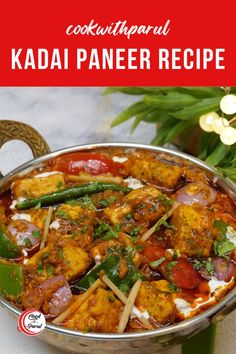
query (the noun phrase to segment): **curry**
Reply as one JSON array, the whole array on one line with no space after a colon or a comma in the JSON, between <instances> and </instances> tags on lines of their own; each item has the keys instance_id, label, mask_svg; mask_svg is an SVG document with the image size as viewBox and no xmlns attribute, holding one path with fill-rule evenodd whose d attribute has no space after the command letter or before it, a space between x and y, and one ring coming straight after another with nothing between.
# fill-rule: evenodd
<instances>
[{"instance_id":1,"label":"curry","mask_svg":"<svg viewBox=\"0 0 236 354\"><path fill-rule=\"evenodd\" d=\"M215 182L212 176L184 159L160 153L130 148L105 148L96 150L65 154L45 162L43 166L14 181L9 189L0 199L0 294L22 310L33 308L42 311L48 321L58 325L84 332L117 333L150 330L169 325L194 316L219 302L235 286L236 266L236 208L234 202Z\"/></svg>"}]
</instances>

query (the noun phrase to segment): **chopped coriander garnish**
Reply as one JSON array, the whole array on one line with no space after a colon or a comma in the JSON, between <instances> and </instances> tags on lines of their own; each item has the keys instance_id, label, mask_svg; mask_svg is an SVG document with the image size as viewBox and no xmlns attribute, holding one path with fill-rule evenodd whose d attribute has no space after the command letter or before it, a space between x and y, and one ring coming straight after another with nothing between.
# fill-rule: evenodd
<instances>
[{"instance_id":1,"label":"chopped coriander garnish","mask_svg":"<svg viewBox=\"0 0 236 354\"><path fill-rule=\"evenodd\" d=\"M199 269L203 266L203 262L199 260L194 260L193 263L193 267L198 270Z\"/></svg>"},{"instance_id":2,"label":"chopped coriander garnish","mask_svg":"<svg viewBox=\"0 0 236 354\"><path fill-rule=\"evenodd\" d=\"M159 231L161 226L162 225L169 229L173 229L174 227L174 226L170 224L165 220L161 219L163 220L160 220L160 222L156 228L156 231Z\"/></svg>"},{"instance_id":3,"label":"chopped coriander garnish","mask_svg":"<svg viewBox=\"0 0 236 354\"><path fill-rule=\"evenodd\" d=\"M177 292L178 290L178 288L172 283L170 283L169 286L169 290L172 292Z\"/></svg>"},{"instance_id":4,"label":"chopped coriander garnish","mask_svg":"<svg viewBox=\"0 0 236 354\"><path fill-rule=\"evenodd\" d=\"M212 260L210 256L207 260L194 260L193 265L194 268L198 270L199 270L199 269L204 267L209 274L212 275L213 275L213 274L215 270L214 263L213 265Z\"/></svg>"},{"instance_id":5,"label":"chopped coriander garnish","mask_svg":"<svg viewBox=\"0 0 236 354\"><path fill-rule=\"evenodd\" d=\"M64 259L63 249L61 248L57 250L57 255L58 259L62 260L63 259Z\"/></svg>"},{"instance_id":6,"label":"chopped coriander garnish","mask_svg":"<svg viewBox=\"0 0 236 354\"><path fill-rule=\"evenodd\" d=\"M60 211L57 211L56 215L61 218L65 218L65 219L69 218L69 216L68 212L67 212L63 210L58 210Z\"/></svg>"},{"instance_id":7,"label":"chopped coriander garnish","mask_svg":"<svg viewBox=\"0 0 236 354\"><path fill-rule=\"evenodd\" d=\"M134 216L130 213L126 214L124 217L124 219L129 220L131 220L133 217Z\"/></svg>"},{"instance_id":8,"label":"chopped coriander garnish","mask_svg":"<svg viewBox=\"0 0 236 354\"><path fill-rule=\"evenodd\" d=\"M213 274L215 270L215 268L210 257L209 257L207 261L205 262L205 266L207 271L210 275L214 275Z\"/></svg>"},{"instance_id":9,"label":"chopped coriander garnish","mask_svg":"<svg viewBox=\"0 0 236 354\"><path fill-rule=\"evenodd\" d=\"M49 255L49 252L47 252L42 255L42 260L46 259Z\"/></svg>"},{"instance_id":10,"label":"chopped coriander garnish","mask_svg":"<svg viewBox=\"0 0 236 354\"><path fill-rule=\"evenodd\" d=\"M88 228L87 226L83 226L80 230L81 233L84 234L87 232Z\"/></svg>"},{"instance_id":11,"label":"chopped coriander garnish","mask_svg":"<svg viewBox=\"0 0 236 354\"><path fill-rule=\"evenodd\" d=\"M114 238L118 238L118 233L115 231L111 229L110 230L106 232L106 233L103 237L103 239L107 241L112 239Z\"/></svg>"},{"instance_id":12,"label":"chopped coriander garnish","mask_svg":"<svg viewBox=\"0 0 236 354\"><path fill-rule=\"evenodd\" d=\"M228 240L226 236L228 225L224 222L220 220L214 220L213 226L219 230L220 232L219 239L215 240L213 246L214 253L219 256L226 257L227 257L227 254L235 250L236 248L236 246L232 242Z\"/></svg>"},{"instance_id":13,"label":"chopped coriander garnish","mask_svg":"<svg viewBox=\"0 0 236 354\"><path fill-rule=\"evenodd\" d=\"M110 240L118 237L118 233L120 230L120 225L118 224L114 225L113 229L109 224L104 223L99 225L95 228L93 235L95 239L96 238L103 237L104 240Z\"/></svg>"},{"instance_id":14,"label":"chopped coriander garnish","mask_svg":"<svg viewBox=\"0 0 236 354\"><path fill-rule=\"evenodd\" d=\"M233 243L226 239L225 240L217 241L219 240L214 241L213 247L214 251L215 254L224 257L226 257L228 253L229 253L235 250L236 248L236 247Z\"/></svg>"},{"instance_id":15,"label":"chopped coriander garnish","mask_svg":"<svg viewBox=\"0 0 236 354\"><path fill-rule=\"evenodd\" d=\"M121 283L123 284L120 284L119 288L122 292L126 294L129 290L129 288L128 284Z\"/></svg>"},{"instance_id":16,"label":"chopped coriander garnish","mask_svg":"<svg viewBox=\"0 0 236 354\"><path fill-rule=\"evenodd\" d=\"M40 239L41 237L41 231L39 230L33 230L32 232L32 236L37 239Z\"/></svg>"},{"instance_id":17,"label":"chopped coriander garnish","mask_svg":"<svg viewBox=\"0 0 236 354\"><path fill-rule=\"evenodd\" d=\"M39 261L38 264L37 269L37 273L40 274L43 272L43 266L42 261Z\"/></svg>"},{"instance_id":18,"label":"chopped coriander garnish","mask_svg":"<svg viewBox=\"0 0 236 354\"><path fill-rule=\"evenodd\" d=\"M228 225L224 222L220 220L216 219L215 221L214 219L213 226L214 227L220 230L222 236L226 236L224 235L226 234Z\"/></svg>"},{"instance_id":19,"label":"chopped coriander garnish","mask_svg":"<svg viewBox=\"0 0 236 354\"><path fill-rule=\"evenodd\" d=\"M99 205L102 207L107 207L109 204L108 200L104 199L102 199L99 201Z\"/></svg>"},{"instance_id":20,"label":"chopped coriander garnish","mask_svg":"<svg viewBox=\"0 0 236 354\"><path fill-rule=\"evenodd\" d=\"M99 205L103 207L106 207L116 201L117 197L116 196L112 196L112 195L110 196L106 199L102 199L99 201Z\"/></svg>"},{"instance_id":21,"label":"chopped coriander garnish","mask_svg":"<svg viewBox=\"0 0 236 354\"><path fill-rule=\"evenodd\" d=\"M136 253L135 247L134 249L132 246L129 246L125 248L124 253L127 257L131 260L135 257Z\"/></svg>"},{"instance_id":22,"label":"chopped coriander garnish","mask_svg":"<svg viewBox=\"0 0 236 354\"><path fill-rule=\"evenodd\" d=\"M136 250L142 252L144 248L144 246L142 245L138 245L134 248L136 248Z\"/></svg>"},{"instance_id":23,"label":"chopped coriander garnish","mask_svg":"<svg viewBox=\"0 0 236 354\"><path fill-rule=\"evenodd\" d=\"M46 269L48 276L51 276L53 272L53 266L51 264L47 264L46 267Z\"/></svg>"},{"instance_id":24,"label":"chopped coriander garnish","mask_svg":"<svg viewBox=\"0 0 236 354\"><path fill-rule=\"evenodd\" d=\"M114 226L114 230L117 232L119 232L121 229L121 225L119 224L115 224Z\"/></svg>"},{"instance_id":25,"label":"chopped coriander garnish","mask_svg":"<svg viewBox=\"0 0 236 354\"><path fill-rule=\"evenodd\" d=\"M140 231L140 227L138 226L134 228L129 232L129 235L132 237L134 237L138 235Z\"/></svg>"},{"instance_id":26,"label":"chopped coriander garnish","mask_svg":"<svg viewBox=\"0 0 236 354\"><path fill-rule=\"evenodd\" d=\"M167 272L168 271L171 271L173 267L177 264L177 261L172 261L168 263L166 267Z\"/></svg>"},{"instance_id":27,"label":"chopped coriander garnish","mask_svg":"<svg viewBox=\"0 0 236 354\"><path fill-rule=\"evenodd\" d=\"M165 257L162 257L158 259L149 263L151 267L155 267L153 268L157 267L163 263L166 259Z\"/></svg>"},{"instance_id":28,"label":"chopped coriander garnish","mask_svg":"<svg viewBox=\"0 0 236 354\"><path fill-rule=\"evenodd\" d=\"M101 224L100 224L96 226L93 234L94 238L98 238L102 236L103 234L111 229L111 226L109 224L103 223Z\"/></svg>"},{"instance_id":29,"label":"chopped coriander garnish","mask_svg":"<svg viewBox=\"0 0 236 354\"><path fill-rule=\"evenodd\" d=\"M174 204L174 200L170 198L165 196L166 195L161 194L157 197L157 201L159 202L167 208L165 209L170 209L170 207Z\"/></svg>"},{"instance_id":30,"label":"chopped coriander garnish","mask_svg":"<svg viewBox=\"0 0 236 354\"><path fill-rule=\"evenodd\" d=\"M27 247L31 247L32 245L32 243L30 239L29 238L25 238L24 241L23 240L25 246Z\"/></svg>"},{"instance_id":31,"label":"chopped coriander garnish","mask_svg":"<svg viewBox=\"0 0 236 354\"><path fill-rule=\"evenodd\" d=\"M84 196L78 199L78 201L79 205L83 208L88 208L95 209L95 207L93 203L91 198L87 195Z\"/></svg>"}]
</instances>

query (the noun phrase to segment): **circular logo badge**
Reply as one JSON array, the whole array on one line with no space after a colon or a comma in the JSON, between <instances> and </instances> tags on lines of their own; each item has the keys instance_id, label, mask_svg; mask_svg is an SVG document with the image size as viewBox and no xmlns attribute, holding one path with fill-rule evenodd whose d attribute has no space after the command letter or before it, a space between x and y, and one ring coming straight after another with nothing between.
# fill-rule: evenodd
<instances>
[{"instance_id":1,"label":"circular logo badge","mask_svg":"<svg viewBox=\"0 0 236 354\"><path fill-rule=\"evenodd\" d=\"M18 320L18 328L17 326L18 331L22 332L26 335L31 336L35 336L42 332L46 326L46 322L44 314L37 310L33 309L28 309L30 310L23 311Z\"/></svg>"}]
</instances>

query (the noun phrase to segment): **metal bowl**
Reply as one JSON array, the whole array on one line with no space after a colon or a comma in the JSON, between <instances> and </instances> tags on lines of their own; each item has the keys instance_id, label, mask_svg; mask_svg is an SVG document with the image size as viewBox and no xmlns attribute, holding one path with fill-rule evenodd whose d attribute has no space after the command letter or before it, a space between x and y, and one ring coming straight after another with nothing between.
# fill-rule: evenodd
<instances>
[{"instance_id":1,"label":"metal bowl","mask_svg":"<svg viewBox=\"0 0 236 354\"><path fill-rule=\"evenodd\" d=\"M141 354L159 351L171 345L183 342L185 339L190 337L211 324L221 320L236 308L236 288L234 288L218 303L204 312L190 319L165 327L151 331L119 334L93 333L84 333L48 323L44 331L38 335L38 338L54 346L64 350L79 353L94 353L98 354L115 353L129 354L134 353ZM11 121L0 121L0 147L7 141L14 139L19 139L24 141L30 146L35 158L17 168L0 179L0 194L6 190L15 178L23 176L43 164L47 160L63 154L78 151L87 151L93 149L112 147L132 148L146 150L180 158L186 160L208 172L214 179L215 183L222 187L231 198L236 202L236 186L233 182L218 175L216 170L204 163L198 159L183 153L146 145L125 143L104 143L84 145L80 145L51 152L47 144L40 134L31 127L25 124ZM0 305L17 318L22 312L14 306L8 301L0 297Z\"/></svg>"}]
</instances>

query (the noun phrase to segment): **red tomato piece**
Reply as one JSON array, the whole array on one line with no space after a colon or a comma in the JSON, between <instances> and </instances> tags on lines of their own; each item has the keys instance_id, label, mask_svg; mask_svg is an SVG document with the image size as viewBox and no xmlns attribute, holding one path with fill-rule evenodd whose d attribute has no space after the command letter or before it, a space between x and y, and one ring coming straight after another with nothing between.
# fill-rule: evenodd
<instances>
[{"instance_id":1,"label":"red tomato piece","mask_svg":"<svg viewBox=\"0 0 236 354\"><path fill-rule=\"evenodd\" d=\"M151 244L147 244L144 249L144 255L145 255L148 262L152 262L156 260L160 259L160 258L165 256L165 248L160 245Z\"/></svg>"},{"instance_id":2,"label":"red tomato piece","mask_svg":"<svg viewBox=\"0 0 236 354\"><path fill-rule=\"evenodd\" d=\"M163 267L161 264L161 269L164 276L175 285L180 288L185 289L192 289L196 288L200 285L201 279L200 275L187 260L183 258L180 258L175 261L173 261L163 264Z\"/></svg>"},{"instance_id":3,"label":"red tomato piece","mask_svg":"<svg viewBox=\"0 0 236 354\"><path fill-rule=\"evenodd\" d=\"M122 164L116 163L108 156L104 154L99 153L95 153L77 152L79 153L74 153L63 155L53 159L49 162L49 166L54 170L55 170L70 174L78 174L83 171L95 175L103 174L108 173L112 173L113 175L117 175L120 168Z\"/></svg>"}]
</instances>

